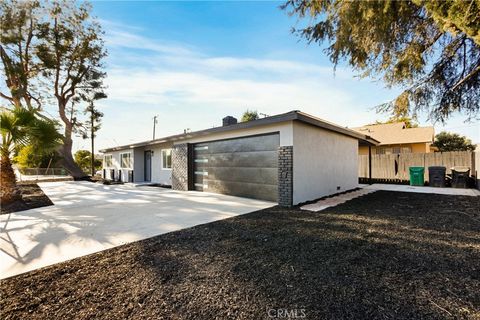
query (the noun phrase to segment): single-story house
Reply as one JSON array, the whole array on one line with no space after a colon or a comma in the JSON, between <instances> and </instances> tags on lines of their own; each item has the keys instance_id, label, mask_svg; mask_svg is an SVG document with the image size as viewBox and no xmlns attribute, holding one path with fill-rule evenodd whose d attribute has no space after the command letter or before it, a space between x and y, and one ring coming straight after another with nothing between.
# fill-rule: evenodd
<instances>
[{"instance_id":1,"label":"single-story house","mask_svg":"<svg viewBox=\"0 0 480 320\"><path fill-rule=\"evenodd\" d=\"M189 132L148 141L101 150L104 154L103 174L106 179L120 180L126 182L149 182L170 185L177 190L193 190L226 194L274 201L285 207L355 188L358 184L358 145L377 145L378 141L358 132L331 123L299 111L291 112L246 122L237 123L236 119L230 116L223 118L223 126L194 132Z\"/></svg>"},{"instance_id":2,"label":"single-story house","mask_svg":"<svg viewBox=\"0 0 480 320\"><path fill-rule=\"evenodd\" d=\"M412 153L429 153L434 151L432 146L435 134L432 126L408 128L405 122L395 122L397 123L377 124L367 125L351 129L367 135L380 142L378 146L370 148L373 154L389 154ZM368 146L361 146L359 149L359 155L368 155Z\"/></svg>"}]
</instances>

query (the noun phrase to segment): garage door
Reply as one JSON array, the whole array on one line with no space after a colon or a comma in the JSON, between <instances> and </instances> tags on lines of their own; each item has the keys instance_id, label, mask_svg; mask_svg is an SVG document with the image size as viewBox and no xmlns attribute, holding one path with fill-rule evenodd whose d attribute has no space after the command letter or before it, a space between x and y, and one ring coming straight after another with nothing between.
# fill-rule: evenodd
<instances>
[{"instance_id":1,"label":"garage door","mask_svg":"<svg viewBox=\"0 0 480 320\"><path fill-rule=\"evenodd\" d=\"M194 145L194 182L195 190L212 192L259 199L277 201L278 185L278 161L279 133L274 134L200 143Z\"/></svg>"}]
</instances>

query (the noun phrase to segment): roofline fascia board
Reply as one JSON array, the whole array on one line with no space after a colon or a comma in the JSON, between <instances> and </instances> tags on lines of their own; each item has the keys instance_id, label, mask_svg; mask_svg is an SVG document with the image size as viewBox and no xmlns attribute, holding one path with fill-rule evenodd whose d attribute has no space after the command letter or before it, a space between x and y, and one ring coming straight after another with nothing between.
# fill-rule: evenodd
<instances>
[{"instance_id":1,"label":"roofline fascia board","mask_svg":"<svg viewBox=\"0 0 480 320\"><path fill-rule=\"evenodd\" d=\"M232 125L216 127L193 132L164 137L159 139L141 142L129 145L124 145L100 150L98 151L103 153L122 150L130 148L140 147L184 140L204 136L215 133L219 133L227 131L239 130L272 124L294 120L296 119L296 111L293 111L286 113L259 119L254 121L242 122Z\"/></svg>"},{"instance_id":2,"label":"roofline fascia board","mask_svg":"<svg viewBox=\"0 0 480 320\"><path fill-rule=\"evenodd\" d=\"M405 142L401 142L387 143L382 143L378 144L378 146L399 145L406 145L422 143L432 143L435 141L431 140L426 140L424 141Z\"/></svg>"},{"instance_id":3,"label":"roofline fascia board","mask_svg":"<svg viewBox=\"0 0 480 320\"><path fill-rule=\"evenodd\" d=\"M223 126L187 133L169 136L154 140L146 141L138 143L99 150L99 152L105 153L141 147L185 140L222 132L245 129L273 124L277 124L282 122L293 121L297 120L321 128L349 136L355 138L372 145L378 145L380 142L367 135L364 135L348 128L344 128L334 124L299 111L295 110L289 112L252 121L238 123L233 125Z\"/></svg>"}]
</instances>

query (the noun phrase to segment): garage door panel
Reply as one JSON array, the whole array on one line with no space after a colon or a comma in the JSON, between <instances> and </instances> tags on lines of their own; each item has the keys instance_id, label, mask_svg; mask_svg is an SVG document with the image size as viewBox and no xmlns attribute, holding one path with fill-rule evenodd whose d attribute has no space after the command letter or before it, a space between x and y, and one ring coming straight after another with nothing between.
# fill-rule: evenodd
<instances>
[{"instance_id":1,"label":"garage door panel","mask_svg":"<svg viewBox=\"0 0 480 320\"><path fill-rule=\"evenodd\" d=\"M254 152L220 153L209 155L206 154L197 156L197 160L205 160L205 162L196 161L196 165L198 168L215 167L253 167L276 168L278 167L277 151L254 151Z\"/></svg>"},{"instance_id":2,"label":"garage door panel","mask_svg":"<svg viewBox=\"0 0 480 320\"><path fill-rule=\"evenodd\" d=\"M228 153L242 152L261 151L275 151L279 144L279 134L269 135L262 136L248 137L237 139L226 140L202 143L196 144L194 149L196 154L200 156L203 154Z\"/></svg>"},{"instance_id":3,"label":"garage door panel","mask_svg":"<svg viewBox=\"0 0 480 320\"><path fill-rule=\"evenodd\" d=\"M195 190L213 192L260 199L276 201L278 190L278 157L279 133L273 134L199 143L194 145L194 182Z\"/></svg>"},{"instance_id":4,"label":"garage door panel","mask_svg":"<svg viewBox=\"0 0 480 320\"><path fill-rule=\"evenodd\" d=\"M229 181L213 180L204 180L204 184L207 187L203 187L203 191L208 192L218 193L238 196L243 197L254 198L266 200L271 201L277 201L277 185L271 185L250 183Z\"/></svg>"},{"instance_id":5,"label":"garage door panel","mask_svg":"<svg viewBox=\"0 0 480 320\"><path fill-rule=\"evenodd\" d=\"M220 180L242 182L249 182L262 184L269 184L276 185L278 181L278 169L274 168L260 168L238 167L233 168L223 167L208 167L201 170L194 171L198 181L215 180Z\"/></svg>"}]
</instances>

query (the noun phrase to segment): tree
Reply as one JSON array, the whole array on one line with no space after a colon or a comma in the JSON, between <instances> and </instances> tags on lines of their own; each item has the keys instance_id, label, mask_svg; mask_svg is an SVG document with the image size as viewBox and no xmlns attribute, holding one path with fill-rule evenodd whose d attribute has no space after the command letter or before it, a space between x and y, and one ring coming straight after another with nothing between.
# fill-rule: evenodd
<instances>
[{"instance_id":1,"label":"tree","mask_svg":"<svg viewBox=\"0 0 480 320\"><path fill-rule=\"evenodd\" d=\"M0 55L6 88L0 92L0 96L17 108L24 107L30 110L40 111L42 106L41 97L38 86L38 82L42 69L39 59L35 54L35 49L38 44L39 21L41 8L39 1L6 1L0 3L0 24L2 28L0 35Z\"/></svg>"},{"instance_id":2,"label":"tree","mask_svg":"<svg viewBox=\"0 0 480 320\"><path fill-rule=\"evenodd\" d=\"M251 110L251 111L247 109L243 114L241 120L241 122L245 122L259 119L259 116L257 111L255 110Z\"/></svg>"},{"instance_id":3,"label":"tree","mask_svg":"<svg viewBox=\"0 0 480 320\"><path fill-rule=\"evenodd\" d=\"M86 171L89 170L93 159L94 167L94 172L102 167L102 160L98 159L95 159L95 157L92 157L92 153L90 151L86 150L79 150L75 153L74 157L76 162L82 169ZM92 176L94 175L93 173Z\"/></svg>"},{"instance_id":4,"label":"tree","mask_svg":"<svg viewBox=\"0 0 480 320\"><path fill-rule=\"evenodd\" d=\"M375 125L376 124L386 124L402 122L405 123L405 127L408 128L414 128L418 127L418 121L414 118L413 118L406 116L392 116L388 120L381 122L383 121L376 121Z\"/></svg>"},{"instance_id":5,"label":"tree","mask_svg":"<svg viewBox=\"0 0 480 320\"><path fill-rule=\"evenodd\" d=\"M309 42L328 43L325 51L335 67L344 60L363 77L382 78L388 87L399 86L405 90L393 101L379 106L378 111L389 111L398 116L405 116L422 111L429 112L431 119L444 122L455 111L463 112L470 119L478 118L480 94L480 7L478 0L425 1L421 0L395 1L290 0L281 7L302 18L308 18L311 24L294 31Z\"/></svg>"},{"instance_id":6,"label":"tree","mask_svg":"<svg viewBox=\"0 0 480 320\"><path fill-rule=\"evenodd\" d=\"M89 114L89 119L86 124L87 128L87 133L89 130L89 134L85 133L83 136L84 139L90 137L91 141L91 154L95 154L94 141L96 136L96 132L101 129L101 118L103 117L103 113L97 110L92 100L89 105L85 110L85 113ZM94 176L96 171L95 159L91 156L91 165L90 167L91 171L91 175Z\"/></svg>"},{"instance_id":7,"label":"tree","mask_svg":"<svg viewBox=\"0 0 480 320\"><path fill-rule=\"evenodd\" d=\"M43 42L38 48L39 52L38 56L48 71L47 75L53 80L54 94L57 102L60 118L65 127L63 149L64 164L74 177L81 178L86 174L75 164L72 155L72 135L79 124L76 115L75 103L81 100L81 97L98 96L103 96L103 80L106 75L102 70L103 66L102 62L106 54L102 37L103 32L99 24L90 17L90 4L82 3L78 6L72 2L55 3L50 8L49 12L52 18L42 29Z\"/></svg>"},{"instance_id":8,"label":"tree","mask_svg":"<svg viewBox=\"0 0 480 320\"><path fill-rule=\"evenodd\" d=\"M1 203L5 204L20 199L21 196L17 188L15 175L11 163L11 156L18 149L27 145L41 146L43 150L54 150L60 142L62 137L57 130L57 123L53 121L41 119L35 116L35 112L22 108L15 108L11 110L3 108L0 114L0 128L2 139L0 150L1 159L0 166Z\"/></svg>"},{"instance_id":9,"label":"tree","mask_svg":"<svg viewBox=\"0 0 480 320\"><path fill-rule=\"evenodd\" d=\"M29 144L20 148L15 156L14 155L13 161L18 167L23 168L48 168L54 166L57 161L60 160L58 155L56 151L49 150L45 151L37 146Z\"/></svg>"},{"instance_id":10,"label":"tree","mask_svg":"<svg viewBox=\"0 0 480 320\"><path fill-rule=\"evenodd\" d=\"M82 124L78 118L78 104L84 101L83 97L104 96L103 80L105 76L102 62L106 54L104 47L103 32L97 21L90 16L91 6L85 2L77 3L73 1L34 2L30 4L11 0L2 3L1 10L2 33L0 54L3 64L2 70L5 75L6 85L10 92L1 96L15 106L31 109L29 99L37 102L35 108L41 116L41 106L44 101L56 101L59 117L64 127L64 135L62 147L63 165L76 179L86 175L76 164L72 155L72 134L78 131Z\"/></svg>"},{"instance_id":11,"label":"tree","mask_svg":"<svg viewBox=\"0 0 480 320\"><path fill-rule=\"evenodd\" d=\"M455 133L451 133L443 131L435 136L435 140L432 145L437 148L439 152L460 151L475 151L476 146L472 144L471 140L467 139L465 136L461 136Z\"/></svg>"}]
</instances>

